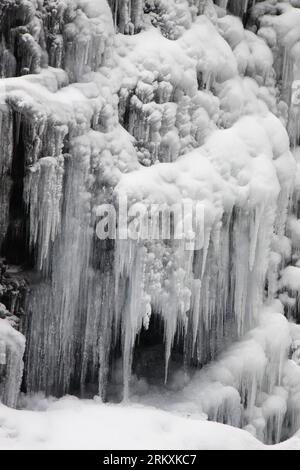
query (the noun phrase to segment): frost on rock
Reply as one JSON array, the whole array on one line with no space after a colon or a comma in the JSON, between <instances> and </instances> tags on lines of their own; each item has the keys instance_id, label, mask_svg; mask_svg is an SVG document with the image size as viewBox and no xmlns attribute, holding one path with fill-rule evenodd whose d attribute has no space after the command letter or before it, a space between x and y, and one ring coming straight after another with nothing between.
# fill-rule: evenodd
<instances>
[{"instance_id":1,"label":"frost on rock","mask_svg":"<svg viewBox=\"0 0 300 470\"><path fill-rule=\"evenodd\" d=\"M27 267L32 281L20 327L26 338L24 385L27 391L59 396L70 393L86 396L99 393L103 399L120 397L115 382L121 381L125 400L132 396L133 371L145 372L136 352L143 338L160 337L164 360L154 366L161 368L165 387L173 380L170 368L177 356L177 368L203 367L183 393L197 394L196 408L208 418L245 428L267 443L284 439L299 421L298 382L293 382L292 368L296 368L298 329L285 319L279 306L266 313L264 305L279 297L292 320L297 318L298 286L295 275L298 260L299 218L299 132L295 106L288 91L299 72L298 28L299 10L295 3L182 0L79 0L3 1L0 8L1 43L0 52L0 247L9 261ZM183 240L98 240L96 235L97 211L102 204L117 204L127 196L130 214L135 223L134 204L140 203L149 208L161 204L167 209L178 203L189 208L188 220L199 202L204 212L203 232L198 226L195 240L186 232ZM6 403L15 405L21 376L21 335L3 323L7 363L2 395ZM158 218L151 220L151 231L159 233ZM171 230L171 221L163 229Z\"/></svg>"}]
</instances>

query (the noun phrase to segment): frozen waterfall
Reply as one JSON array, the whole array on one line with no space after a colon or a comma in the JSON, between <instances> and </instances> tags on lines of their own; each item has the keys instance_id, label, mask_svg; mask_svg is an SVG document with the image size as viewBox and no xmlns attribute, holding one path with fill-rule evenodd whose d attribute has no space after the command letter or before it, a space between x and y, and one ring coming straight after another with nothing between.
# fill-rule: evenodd
<instances>
[{"instance_id":1,"label":"frozen waterfall","mask_svg":"<svg viewBox=\"0 0 300 470\"><path fill-rule=\"evenodd\" d=\"M57 397L72 394L82 397L100 396L103 401L155 402L157 394L163 404L171 397L180 409L190 407L204 418L242 428L269 445L291 437L300 427L300 32L300 1L215 0L0 0L0 402L16 408L20 390L28 395L38 392ZM192 239L186 231L181 241L158 236L162 228L165 234L176 226L171 216L167 226L161 227L159 213L147 221L154 237L99 239L96 229L103 204L115 207L117 217L125 200L131 224L139 225L141 208L188 206L187 224L200 203L204 222Z\"/></svg>"}]
</instances>

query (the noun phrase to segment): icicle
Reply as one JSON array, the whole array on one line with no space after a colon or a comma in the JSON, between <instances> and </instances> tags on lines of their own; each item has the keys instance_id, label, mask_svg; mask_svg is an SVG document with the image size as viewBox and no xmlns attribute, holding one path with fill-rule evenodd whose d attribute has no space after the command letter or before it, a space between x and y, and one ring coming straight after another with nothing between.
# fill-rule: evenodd
<instances>
[{"instance_id":1,"label":"icicle","mask_svg":"<svg viewBox=\"0 0 300 470\"><path fill-rule=\"evenodd\" d=\"M144 0L109 0L110 5L112 9L114 21L115 28L116 30L118 26L119 31L124 34L133 34L134 32L138 32L142 24L142 20Z\"/></svg>"},{"instance_id":2,"label":"icicle","mask_svg":"<svg viewBox=\"0 0 300 470\"><path fill-rule=\"evenodd\" d=\"M121 336L123 351L123 382L124 386L123 397L125 401L129 399L129 387L131 375L132 359L133 351L135 340L143 325L143 321L146 310L144 284L145 249L136 242L121 240L117 242L117 252L115 272L116 274L116 293L119 298L120 294L120 281L124 284L126 300L124 305L119 305L116 310L115 329L115 337L120 326L122 334ZM118 304L121 299L117 299Z\"/></svg>"},{"instance_id":3,"label":"icicle","mask_svg":"<svg viewBox=\"0 0 300 470\"><path fill-rule=\"evenodd\" d=\"M17 145L19 144L20 136L20 131L21 121L22 117L20 112L16 112L15 117L16 115L16 123L15 140Z\"/></svg>"},{"instance_id":4,"label":"icicle","mask_svg":"<svg viewBox=\"0 0 300 470\"><path fill-rule=\"evenodd\" d=\"M200 318L199 318L201 294L202 282L199 280L194 280L193 283L192 300L193 298L192 309L192 313L193 321L192 332L193 336L192 349L193 353L195 348L197 339Z\"/></svg>"},{"instance_id":5,"label":"icicle","mask_svg":"<svg viewBox=\"0 0 300 470\"><path fill-rule=\"evenodd\" d=\"M6 356L6 345L4 341L2 339L0 342L0 366L5 366L7 361Z\"/></svg>"},{"instance_id":6,"label":"icicle","mask_svg":"<svg viewBox=\"0 0 300 470\"><path fill-rule=\"evenodd\" d=\"M63 173L62 162L54 159L45 157L39 160L37 164L30 169L24 185L24 198L30 217L30 244L32 249L38 245L37 263L38 269L42 270L44 264L47 259L51 243L55 241L61 222L61 205L62 195Z\"/></svg>"},{"instance_id":7,"label":"icicle","mask_svg":"<svg viewBox=\"0 0 300 470\"><path fill-rule=\"evenodd\" d=\"M205 229L205 234L203 252L202 269L201 274L201 278L202 280L205 272L209 246L210 242L211 231L211 227L209 227Z\"/></svg>"},{"instance_id":8,"label":"icicle","mask_svg":"<svg viewBox=\"0 0 300 470\"><path fill-rule=\"evenodd\" d=\"M0 319L0 401L6 405L12 407L16 407L21 384L23 369L23 356L25 348L25 338L21 334L14 330L6 320Z\"/></svg>"},{"instance_id":9,"label":"icicle","mask_svg":"<svg viewBox=\"0 0 300 470\"><path fill-rule=\"evenodd\" d=\"M252 272L254 264L256 255L256 253L259 230L261 219L264 212L264 207L262 206L260 207L255 209L254 217L254 221L252 217L251 219L251 223L250 244L249 264L249 268Z\"/></svg>"},{"instance_id":10,"label":"icicle","mask_svg":"<svg viewBox=\"0 0 300 470\"><path fill-rule=\"evenodd\" d=\"M245 264L243 260L244 258L249 256L249 231L248 222L245 216L239 214L235 228L235 246L234 250L235 256L235 269L234 278L235 282L234 299L234 309L237 322L239 335L242 334L244 327L244 320L246 313L247 298L249 269Z\"/></svg>"},{"instance_id":11,"label":"icicle","mask_svg":"<svg viewBox=\"0 0 300 470\"><path fill-rule=\"evenodd\" d=\"M248 0L229 0L228 3L228 8L230 12L237 16L239 16L242 18L244 14L246 14L250 5L250 1ZM255 1L253 1L251 6L255 6Z\"/></svg>"}]
</instances>

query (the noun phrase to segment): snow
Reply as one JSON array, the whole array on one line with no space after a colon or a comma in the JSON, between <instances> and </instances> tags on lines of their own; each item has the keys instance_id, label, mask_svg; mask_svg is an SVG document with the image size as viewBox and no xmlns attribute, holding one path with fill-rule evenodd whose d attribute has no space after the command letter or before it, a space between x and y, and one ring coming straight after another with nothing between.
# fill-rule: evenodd
<instances>
[{"instance_id":1,"label":"snow","mask_svg":"<svg viewBox=\"0 0 300 470\"><path fill-rule=\"evenodd\" d=\"M117 449L148 449L239 450L264 450L273 448L266 447L245 431L220 424L202 421L188 417L180 417L153 407L113 405L104 405L94 400L79 400L74 397L66 397L60 400L42 400L38 397L35 411L25 410L21 411L13 410L0 405L0 417L2 425L0 431L0 449L78 449L110 450ZM300 438L295 437L286 443L274 447L274 449L300 449Z\"/></svg>"},{"instance_id":2,"label":"snow","mask_svg":"<svg viewBox=\"0 0 300 470\"><path fill-rule=\"evenodd\" d=\"M0 404L0 417L2 425L0 431L0 449L4 450L21 449L30 450L63 449L124 450L152 449L177 450L300 450L300 437L296 436L280 445L272 446L265 446L247 432L239 429L224 425L200 420L191 416L177 416L173 413L164 411L153 407L137 405L104 405L95 400L81 400L70 396L57 400L52 399L46 400L38 396L31 399L31 403L26 410L12 410Z\"/></svg>"},{"instance_id":3,"label":"snow","mask_svg":"<svg viewBox=\"0 0 300 470\"><path fill-rule=\"evenodd\" d=\"M140 200L152 198L154 202L166 202L170 204L177 202L184 195L195 200L214 199L214 207L218 207L218 199L227 211L235 204L242 206L248 202L251 207L264 199L276 200L280 190L275 169L270 160L276 157L275 151L286 158L284 163L288 164L289 181L293 181L294 162L289 153L288 140L283 128L278 121L268 122L268 117L261 119L256 115L239 120L231 129L218 131L212 134L202 148L184 156L172 164L160 164L123 175L116 191L127 192ZM282 137L276 146L277 130Z\"/></svg>"},{"instance_id":4,"label":"snow","mask_svg":"<svg viewBox=\"0 0 300 470\"><path fill-rule=\"evenodd\" d=\"M282 276L280 282L281 287L286 287L293 291L299 291L300 287L300 267L296 266L287 266L282 272Z\"/></svg>"},{"instance_id":5,"label":"snow","mask_svg":"<svg viewBox=\"0 0 300 470\"><path fill-rule=\"evenodd\" d=\"M12 407L16 406L17 400L18 400L19 390L21 384L23 369L23 362L22 360L25 348L25 340L24 336L15 330L7 320L0 319L0 402L4 403ZM2 304L0 304L1 309Z\"/></svg>"}]
</instances>

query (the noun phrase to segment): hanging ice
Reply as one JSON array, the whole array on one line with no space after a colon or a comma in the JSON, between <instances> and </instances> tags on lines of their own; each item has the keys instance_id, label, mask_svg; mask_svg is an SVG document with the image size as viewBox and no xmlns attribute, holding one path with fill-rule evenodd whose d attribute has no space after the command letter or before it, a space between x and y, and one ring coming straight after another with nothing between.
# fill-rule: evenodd
<instances>
[{"instance_id":1,"label":"hanging ice","mask_svg":"<svg viewBox=\"0 0 300 470\"><path fill-rule=\"evenodd\" d=\"M23 369L23 360L22 362L25 346L25 338L20 333L15 331L9 323L5 320L0 319L0 400L5 404L12 407L15 407L17 403L22 377Z\"/></svg>"},{"instance_id":2,"label":"hanging ice","mask_svg":"<svg viewBox=\"0 0 300 470\"><path fill-rule=\"evenodd\" d=\"M27 391L58 395L74 392L82 396L99 393L103 399L110 398L121 360L123 398L130 399L133 372L144 370L136 352L145 335L150 339L156 321L165 360L156 364L162 371L162 386L171 382L174 351L180 356L177 367L203 367L182 393L197 393L197 407L211 419L243 427L267 442L279 441L289 433L284 423L299 424L298 381L293 382L293 371L298 365L289 359L290 347L295 358L299 330L285 319L278 303L266 312L263 305L279 296L290 320L298 318L299 224L299 158L289 150L299 144L298 109L289 90L299 77L299 9L289 3L271 2L191 0L116 0L19 1L1 4L0 89L0 242L4 255L14 263L26 265L31 282L21 326L27 341L25 360L24 385ZM176 204L188 207L184 220L187 226L198 203L203 207L203 224L197 226L194 240L188 229L181 240L170 240L168 236L134 240L99 240L96 235L97 211L102 204L113 204L118 216L118 201L126 198L132 223L137 222L130 211L137 202L148 210L151 233L167 233L177 227L171 215L160 228L160 207L167 211ZM3 322L0 326L0 369L5 363L5 380L0 381L0 398L15 407L22 373L23 338Z\"/></svg>"}]
</instances>

